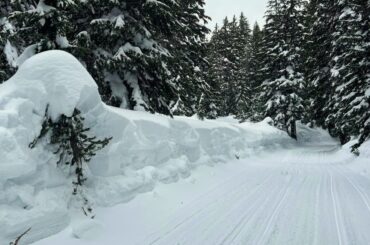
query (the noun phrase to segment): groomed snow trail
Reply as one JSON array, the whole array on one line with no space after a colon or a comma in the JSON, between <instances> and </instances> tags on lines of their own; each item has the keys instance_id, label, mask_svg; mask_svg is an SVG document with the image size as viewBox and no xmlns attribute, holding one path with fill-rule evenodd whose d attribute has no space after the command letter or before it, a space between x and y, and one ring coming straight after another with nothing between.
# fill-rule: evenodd
<instances>
[{"instance_id":1,"label":"groomed snow trail","mask_svg":"<svg viewBox=\"0 0 370 245\"><path fill-rule=\"evenodd\" d=\"M67 231L36 244L57 244L62 241L68 244L112 244L108 242L119 241L123 244L152 245L319 245L370 245L370 180L368 175L355 172L350 168L351 162L336 155L332 146L298 148L247 160L241 160L215 167L203 167L192 177L174 184L160 186L151 193L147 193L126 204L120 205L109 210L99 210L98 216L104 217L99 221L106 225L101 235L88 242L66 237Z\"/></svg>"}]
</instances>

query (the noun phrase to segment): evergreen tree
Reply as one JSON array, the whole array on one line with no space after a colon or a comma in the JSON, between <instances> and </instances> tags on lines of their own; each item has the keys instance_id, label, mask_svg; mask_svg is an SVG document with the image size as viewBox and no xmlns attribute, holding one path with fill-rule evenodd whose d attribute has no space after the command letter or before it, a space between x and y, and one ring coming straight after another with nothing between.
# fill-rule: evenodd
<instances>
[{"instance_id":1,"label":"evergreen tree","mask_svg":"<svg viewBox=\"0 0 370 245\"><path fill-rule=\"evenodd\" d=\"M13 28L9 21L8 17L10 12L12 11L11 8L10 2L9 0L5 0L0 2L0 83L1 83L7 79L14 72L12 67L9 68L7 64L12 62L11 57L8 57L7 52L8 54L10 50L5 50L9 48L9 44L7 41L7 36L13 32ZM10 60L9 62L7 61Z\"/></svg>"},{"instance_id":2,"label":"evergreen tree","mask_svg":"<svg viewBox=\"0 0 370 245\"><path fill-rule=\"evenodd\" d=\"M249 46L251 33L248 21L242 13L239 20L234 16L231 22L226 18L224 20L223 25L220 29L216 29L214 32L209 45L210 49L208 53L208 59L210 63L208 82L212 87L214 92L211 96L213 96L216 103L207 103L212 105L212 110L217 109L217 113L212 113L212 115L225 116L241 114L240 111L245 111L249 102L248 97L250 90L248 86L246 72L246 56Z\"/></svg>"},{"instance_id":3,"label":"evergreen tree","mask_svg":"<svg viewBox=\"0 0 370 245\"><path fill-rule=\"evenodd\" d=\"M0 83L2 83L6 78L7 77L6 68L7 61L4 52L0 52ZM0 19L0 51L3 51L5 47L6 43L5 39L4 34L3 26L5 22L5 18L1 18L3 19Z\"/></svg>"},{"instance_id":4,"label":"evergreen tree","mask_svg":"<svg viewBox=\"0 0 370 245\"><path fill-rule=\"evenodd\" d=\"M41 0L37 1L25 0L16 0L7 4L15 11L9 14L9 19L15 27L15 32L6 36L6 41L10 41L13 47L21 53L28 47L35 53L51 49L63 49L75 55L86 67L98 84L100 93L106 103L124 108L171 114L174 106L180 102L179 113L193 114L196 110L193 106L198 102L204 83L200 75L204 66L203 54L205 36L209 30L203 24L208 20L204 13L204 0L182 0L177 2L172 0L142 1L90 0L83 1L75 0ZM8 71L11 66L8 61Z\"/></svg>"},{"instance_id":5,"label":"evergreen tree","mask_svg":"<svg viewBox=\"0 0 370 245\"><path fill-rule=\"evenodd\" d=\"M249 45L247 45L247 48L244 65L245 65L244 70L246 78L245 77L244 108L246 109L239 111L236 117L242 121L249 119L253 121L258 121L263 119L259 116L262 112L262 102L260 98L262 81L263 81L261 72L264 55L263 44L263 33L258 24L259 23L255 23Z\"/></svg>"},{"instance_id":6,"label":"evergreen tree","mask_svg":"<svg viewBox=\"0 0 370 245\"><path fill-rule=\"evenodd\" d=\"M209 87L206 96L202 102L202 111L200 111L200 116L215 118L216 117L228 115L227 108L229 103L228 96L232 87L229 83L232 79L236 69L235 65L229 60L232 48L229 44L232 44L230 30L231 24L235 30L237 23L235 18L233 24L230 23L227 17L226 17L221 28L216 27L208 46L209 46L207 59L209 63L209 71L206 80ZM208 113L207 110L211 110Z\"/></svg>"},{"instance_id":7,"label":"evergreen tree","mask_svg":"<svg viewBox=\"0 0 370 245\"><path fill-rule=\"evenodd\" d=\"M173 107L174 113L177 114L191 116L197 112L201 97L207 86L205 80L205 74L204 72L207 66L207 63L204 57L206 56L206 36L210 31L203 25L210 19L205 15L204 4L205 6L204 0L184 0L178 1L177 12L177 18L182 21L182 25L177 26L177 31L171 31L177 34L172 36L172 39L168 48L171 54L171 58L168 63L173 83L175 84L178 91L179 99Z\"/></svg>"},{"instance_id":8,"label":"evergreen tree","mask_svg":"<svg viewBox=\"0 0 370 245\"><path fill-rule=\"evenodd\" d=\"M221 98L220 111L220 116L224 116L235 115L237 107L238 101L241 95L241 85L238 80L239 57L237 53L241 51L237 49L237 45L239 30L238 22L235 15L230 23L227 18L224 20L224 24L219 33L222 44L219 51L221 55L220 57L221 67L219 68L221 72L220 81L220 94Z\"/></svg>"},{"instance_id":9,"label":"evergreen tree","mask_svg":"<svg viewBox=\"0 0 370 245\"><path fill-rule=\"evenodd\" d=\"M55 49L63 49L70 46L67 37L70 33L73 26L70 21L71 12L73 11L76 4L73 0L58 0L54 1L50 0L40 0L36 5L36 1L26 0L17 0L11 2L12 11L9 16L9 20L16 30L8 36L8 39L12 44L20 53L24 51L24 49L32 45L34 46L34 52L38 53L46 50Z\"/></svg>"},{"instance_id":10,"label":"evergreen tree","mask_svg":"<svg viewBox=\"0 0 370 245\"><path fill-rule=\"evenodd\" d=\"M349 141L351 135L360 135L360 142L354 147L356 148L369 137L370 117L370 97L369 90L370 86L369 35L369 6L367 1L347 0L343 1L337 1L334 6L337 10L335 30L333 34L332 66L330 79L332 87L335 89L330 104L331 113L327 118L327 123L335 126L335 133L339 136L342 143Z\"/></svg>"},{"instance_id":11,"label":"evergreen tree","mask_svg":"<svg viewBox=\"0 0 370 245\"><path fill-rule=\"evenodd\" d=\"M235 108L234 115L239 118L243 115L248 113L250 110L252 94L252 90L250 82L248 76L248 64L250 59L251 47L251 31L250 27L249 22L242 12L239 19L239 29L238 34L236 40L236 52L235 54L237 58L236 61L236 79L237 88L241 90L238 95Z\"/></svg>"},{"instance_id":12,"label":"evergreen tree","mask_svg":"<svg viewBox=\"0 0 370 245\"><path fill-rule=\"evenodd\" d=\"M170 80L171 72L168 68L167 60L171 54L167 48L170 44L172 33L180 23L176 21L171 9L176 9L175 2L167 0L145 2L89 0L81 3L81 11L78 18L82 20L79 24L77 43L84 48L78 57L87 62L87 66L98 82L104 100L113 105L135 110L145 110L167 114L171 114L170 106L178 100L176 88Z\"/></svg>"},{"instance_id":13,"label":"evergreen tree","mask_svg":"<svg viewBox=\"0 0 370 245\"><path fill-rule=\"evenodd\" d=\"M306 16L306 26L308 29L305 39L306 46L305 47L305 56L306 78L308 82L308 95L310 102L308 113L306 116L306 121L310 121L313 125L327 127L332 131L333 125L325 125L325 120L330 113L328 105L333 93L333 89L330 83L329 79L331 75L330 68L330 61L332 56L331 52L333 43L332 36L335 21L334 17L333 0L328 0L318 1L312 0L307 11L308 16Z\"/></svg>"},{"instance_id":14,"label":"evergreen tree","mask_svg":"<svg viewBox=\"0 0 370 245\"><path fill-rule=\"evenodd\" d=\"M32 150L39 142L42 139L47 136L51 136L49 142L56 149L54 154L58 155L59 159L56 164L60 167L68 166L73 170L75 179L73 182L73 195L79 195L79 198L82 198L83 204L82 209L86 216L92 212L89 202L84 192L81 188L87 179L85 175L86 167L85 165L96 155L96 152L102 149L109 143L112 138L97 139L95 136L91 136L90 129L85 127L84 123L84 119L81 115L81 113L76 107L72 115L72 116L61 115L57 120L53 121L49 116L47 106L45 116L39 136L32 142L28 145Z\"/></svg>"},{"instance_id":15,"label":"evergreen tree","mask_svg":"<svg viewBox=\"0 0 370 245\"><path fill-rule=\"evenodd\" d=\"M208 70L205 78L207 83L207 86L202 96L197 114L201 119L206 118L214 119L218 117L220 112L221 99L220 90L221 81L222 73L221 67L222 57L220 51L224 46L221 39L220 30L217 24L212 34L210 41L207 46L207 54Z\"/></svg>"},{"instance_id":16,"label":"evergreen tree","mask_svg":"<svg viewBox=\"0 0 370 245\"><path fill-rule=\"evenodd\" d=\"M293 138L297 139L296 126L296 121L301 119L304 111L302 92L304 87L304 83L302 67L302 45L303 23L302 0L270 0L268 3L268 9L266 13L265 40L266 55L265 66L263 70L267 73L268 79L264 81L262 97L264 97L265 105L264 116L270 116L274 121L275 126L284 130Z\"/></svg>"}]
</instances>

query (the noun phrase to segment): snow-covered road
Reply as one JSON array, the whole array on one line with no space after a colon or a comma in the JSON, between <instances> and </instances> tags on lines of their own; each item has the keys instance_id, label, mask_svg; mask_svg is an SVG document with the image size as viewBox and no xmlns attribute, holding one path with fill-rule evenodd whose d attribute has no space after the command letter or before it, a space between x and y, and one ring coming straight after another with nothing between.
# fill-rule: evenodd
<instances>
[{"instance_id":1,"label":"snow-covered road","mask_svg":"<svg viewBox=\"0 0 370 245\"><path fill-rule=\"evenodd\" d=\"M333 146L298 148L248 160L241 160L214 167L201 167L189 178L174 184L158 186L154 191L141 195L133 201L111 208L97 210L98 224L93 225L93 237L75 239L71 234L76 233L73 226L61 233L37 243L37 245L56 244L133 244L144 245L148 244L167 245L216 245L220 244L261 245L273 244L280 245L370 245L370 179L366 170L353 169L350 161L333 152Z\"/></svg>"}]
</instances>

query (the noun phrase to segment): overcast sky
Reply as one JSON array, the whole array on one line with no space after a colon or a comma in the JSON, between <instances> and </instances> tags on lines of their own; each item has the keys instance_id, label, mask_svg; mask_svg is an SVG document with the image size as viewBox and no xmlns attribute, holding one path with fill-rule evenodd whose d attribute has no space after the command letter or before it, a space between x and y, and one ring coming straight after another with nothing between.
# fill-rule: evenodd
<instances>
[{"instance_id":1,"label":"overcast sky","mask_svg":"<svg viewBox=\"0 0 370 245\"><path fill-rule=\"evenodd\" d=\"M252 26L256 21L262 25L264 24L263 15L264 17L265 8L268 0L206 0L206 11L207 15L211 17L213 22L209 23L209 28L213 29L216 23L221 23L225 16L232 18L235 13L238 17L241 12L243 12L250 22Z\"/></svg>"}]
</instances>

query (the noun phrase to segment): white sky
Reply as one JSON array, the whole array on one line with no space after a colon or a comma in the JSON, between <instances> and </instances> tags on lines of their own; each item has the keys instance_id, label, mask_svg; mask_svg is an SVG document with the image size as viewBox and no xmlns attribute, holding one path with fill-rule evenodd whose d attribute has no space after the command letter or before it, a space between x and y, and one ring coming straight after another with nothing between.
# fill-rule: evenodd
<instances>
[{"instance_id":1,"label":"white sky","mask_svg":"<svg viewBox=\"0 0 370 245\"><path fill-rule=\"evenodd\" d=\"M205 0L206 4L205 9L208 16L212 18L212 22L208 24L209 28L213 29L216 23L222 24L222 20L227 16L231 19L234 14L239 16L241 12L244 12L250 23L252 27L256 21L261 25L263 25L264 21L263 17L268 0Z\"/></svg>"}]
</instances>

